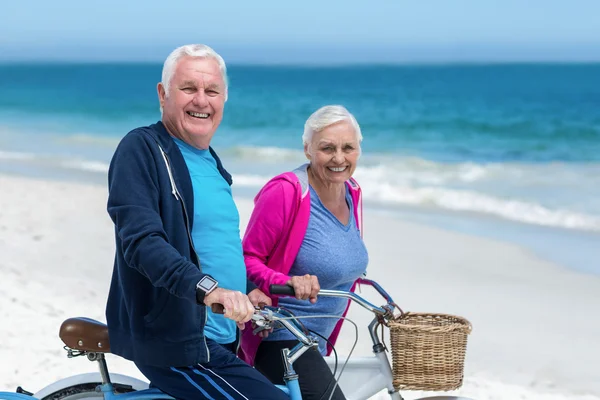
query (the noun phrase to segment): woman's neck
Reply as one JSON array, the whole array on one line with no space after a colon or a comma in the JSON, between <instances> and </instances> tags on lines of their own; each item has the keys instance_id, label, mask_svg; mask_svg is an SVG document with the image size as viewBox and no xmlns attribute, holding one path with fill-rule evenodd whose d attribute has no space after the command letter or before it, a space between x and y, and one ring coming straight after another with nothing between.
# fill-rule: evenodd
<instances>
[{"instance_id":1,"label":"woman's neck","mask_svg":"<svg viewBox=\"0 0 600 400\"><path fill-rule=\"evenodd\" d=\"M337 184L326 183L316 177L309 166L308 171L309 184L311 185L318 195L320 200L325 204L337 204L345 200L345 183L341 183Z\"/></svg>"}]
</instances>

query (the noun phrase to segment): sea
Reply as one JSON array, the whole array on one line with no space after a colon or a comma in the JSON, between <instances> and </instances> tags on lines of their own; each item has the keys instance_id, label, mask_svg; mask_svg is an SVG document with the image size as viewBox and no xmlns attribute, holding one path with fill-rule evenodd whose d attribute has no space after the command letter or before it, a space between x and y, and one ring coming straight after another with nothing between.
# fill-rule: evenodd
<instances>
[{"instance_id":1,"label":"sea","mask_svg":"<svg viewBox=\"0 0 600 400\"><path fill-rule=\"evenodd\" d=\"M317 67L228 65L230 86L223 121L211 143L234 178L234 194L251 198L270 177L305 162L301 139L304 123L312 112L326 104L342 104L356 116L363 133L362 153L355 176L363 188L365 212L390 213L414 222L515 243L548 260L583 273L600 274L600 64L475 64L467 65L372 65ZM156 88L162 69L161 63L36 64L0 64L0 172L47 179L73 180L105 184L108 165L119 140L131 129L153 123L160 119Z\"/></svg>"}]
</instances>

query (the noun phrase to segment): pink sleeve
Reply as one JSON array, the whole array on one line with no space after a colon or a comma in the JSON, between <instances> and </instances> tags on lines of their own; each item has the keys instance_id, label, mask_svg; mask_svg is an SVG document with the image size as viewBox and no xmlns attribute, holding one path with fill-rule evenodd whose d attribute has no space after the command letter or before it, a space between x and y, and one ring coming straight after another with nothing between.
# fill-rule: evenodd
<instances>
[{"instance_id":1,"label":"pink sleeve","mask_svg":"<svg viewBox=\"0 0 600 400\"><path fill-rule=\"evenodd\" d=\"M285 284L291 278L285 273L281 272L283 265L267 265L267 260L271 258L279 245L285 245L285 239L283 233L287 231L284 227L289 227L291 218L294 214L293 210L295 197L295 189L292 183L284 180L276 180L268 183L259 193L242 242L245 262L248 278L258 286L264 292L269 294L269 284Z\"/></svg>"}]
</instances>

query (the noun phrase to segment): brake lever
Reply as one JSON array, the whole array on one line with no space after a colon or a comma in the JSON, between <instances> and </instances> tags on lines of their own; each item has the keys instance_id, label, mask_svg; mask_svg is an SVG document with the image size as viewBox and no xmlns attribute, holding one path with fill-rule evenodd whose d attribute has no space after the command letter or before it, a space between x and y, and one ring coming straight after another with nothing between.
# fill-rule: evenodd
<instances>
[{"instance_id":1,"label":"brake lever","mask_svg":"<svg viewBox=\"0 0 600 400\"><path fill-rule=\"evenodd\" d=\"M256 311L260 311L259 313L252 316L252 322L255 327L253 330L253 334L257 335L256 334L262 331L272 329L273 321L270 319L273 313L273 312L269 307L265 307L265 305L261 305L263 306L255 307Z\"/></svg>"},{"instance_id":2,"label":"brake lever","mask_svg":"<svg viewBox=\"0 0 600 400\"><path fill-rule=\"evenodd\" d=\"M261 326L257 325L256 328L253 329L253 335L255 335L261 332L266 330L270 330L272 328L265 326Z\"/></svg>"}]
</instances>

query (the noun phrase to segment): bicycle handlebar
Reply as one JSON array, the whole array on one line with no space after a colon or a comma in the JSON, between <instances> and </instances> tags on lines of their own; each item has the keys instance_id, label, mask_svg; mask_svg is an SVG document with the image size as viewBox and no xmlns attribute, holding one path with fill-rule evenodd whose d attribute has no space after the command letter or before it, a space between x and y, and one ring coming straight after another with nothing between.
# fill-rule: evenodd
<instances>
[{"instance_id":1,"label":"bicycle handlebar","mask_svg":"<svg viewBox=\"0 0 600 400\"><path fill-rule=\"evenodd\" d=\"M393 317L394 308L396 308L402 313L402 309L395 303L391 297L377 282L362 278L357 281L357 283L371 286L387 301L387 305L380 307L374 305L355 293L351 292L336 290L331 290L323 289L318 292L319 296L347 298L357 303L374 314L387 318ZM274 284L269 287L271 295L295 296L295 291L292 286L284 285L274 285ZM216 303L211 306L213 312L217 314L224 314L224 306Z\"/></svg>"},{"instance_id":2,"label":"bicycle handlebar","mask_svg":"<svg viewBox=\"0 0 600 400\"><path fill-rule=\"evenodd\" d=\"M323 289L318 292L319 296L348 298L359 304L366 309L380 316L390 316L390 311L394 311L386 308L375 306L360 296L352 292L336 290L329 290ZM390 295L380 286L375 282L371 280L361 278L358 281L359 284L365 284L371 286L387 301L388 305L395 307L402 311L394 302ZM276 295L295 296L295 291L293 287L286 285L270 285L270 293Z\"/></svg>"},{"instance_id":3,"label":"bicycle handlebar","mask_svg":"<svg viewBox=\"0 0 600 400\"><path fill-rule=\"evenodd\" d=\"M273 284L271 285L270 286L270 290L271 294L278 295L282 295L295 296L295 291L293 287L288 285L277 285Z\"/></svg>"},{"instance_id":4,"label":"bicycle handlebar","mask_svg":"<svg viewBox=\"0 0 600 400\"><path fill-rule=\"evenodd\" d=\"M290 353L290 362L292 362L311 346L317 346L318 341L307 333L303 325L299 323L295 316L283 308L268 306L263 307L256 307L252 320L255 326L254 333L264 330L268 330L273 328L277 321L290 331L301 343L296 346ZM372 286L388 303L380 307L375 306L355 293L346 291L334 290L320 290L317 294L322 296L347 298L359 304L366 309L374 313L377 316L369 326L369 330L375 346L380 343L376 335L374 323L382 319L389 320L395 318L394 311L397 308L402 314L402 310L394 302L390 295L385 292L376 282L366 279L359 279L358 283ZM286 285L270 285L270 295L277 295L294 296L295 292L293 287Z\"/></svg>"}]
</instances>

